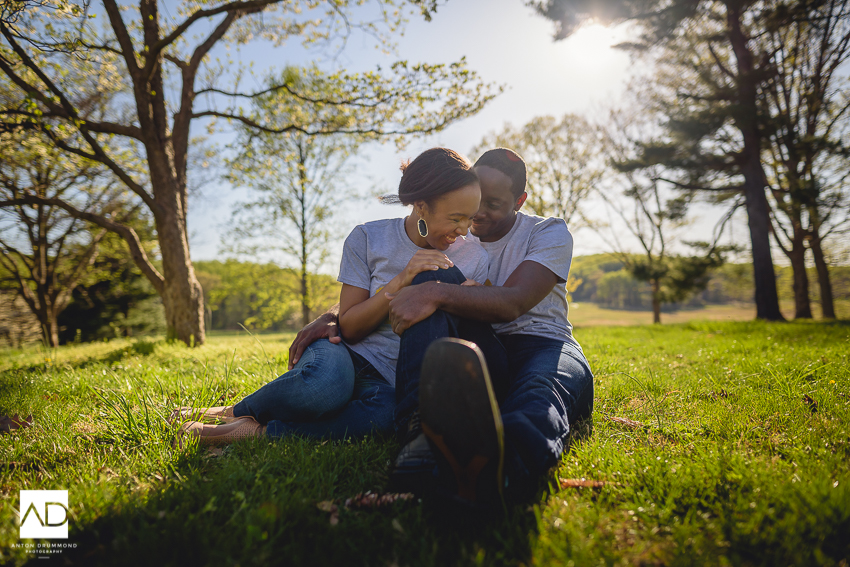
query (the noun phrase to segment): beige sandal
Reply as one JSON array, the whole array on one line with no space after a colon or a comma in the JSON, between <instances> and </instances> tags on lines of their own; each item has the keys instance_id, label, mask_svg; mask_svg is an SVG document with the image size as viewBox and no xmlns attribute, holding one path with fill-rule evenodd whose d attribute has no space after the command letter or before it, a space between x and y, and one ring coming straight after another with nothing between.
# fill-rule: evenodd
<instances>
[{"instance_id":1,"label":"beige sandal","mask_svg":"<svg viewBox=\"0 0 850 567\"><path fill-rule=\"evenodd\" d=\"M210 425L195 421L191 421L182 425L176 439L176 444L182 449L184 440L196 436L200 445L221 445L235 442L244 439L261 437L265 436L266 426L262 425L251 416L236 418L229 423L218 425Z\"/></svg>"},{"instance_id":2,"label":"beige sandal","mask_svg":"<svg viewBox=\"0 0 850 567\"><path fill-rule=\"evenodd\" d=\"M234 406L218 406L216 407L202 408L182 407L175 409L168 418L169 423L188 421L204 421L208 420L213 421L218 420L227 423L231 422L237 419L233 414L233 410Z\"/></svg>"}]
</instances>

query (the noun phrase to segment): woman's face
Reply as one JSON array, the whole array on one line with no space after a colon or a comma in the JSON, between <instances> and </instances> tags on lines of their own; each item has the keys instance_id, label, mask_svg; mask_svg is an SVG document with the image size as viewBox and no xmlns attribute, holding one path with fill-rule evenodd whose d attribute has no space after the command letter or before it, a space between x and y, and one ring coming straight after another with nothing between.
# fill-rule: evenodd
<instances>
[{"instance_id":1,"label":"woman's face","mask_svg":"<svg viewBox=\"0 0 850 567\"><path fill-rule=\"evenodd\" d=\"M455 241L457 237L466 235L472 222L472 218L478 210L481 197L480 185L476 182L445 194L433 201L431 206L423 202L416 202L414 206L416 213L426 222L428 229L428 234L425 239L430 247L439 250L445 250Z\"/></svg>"}]
</instances>

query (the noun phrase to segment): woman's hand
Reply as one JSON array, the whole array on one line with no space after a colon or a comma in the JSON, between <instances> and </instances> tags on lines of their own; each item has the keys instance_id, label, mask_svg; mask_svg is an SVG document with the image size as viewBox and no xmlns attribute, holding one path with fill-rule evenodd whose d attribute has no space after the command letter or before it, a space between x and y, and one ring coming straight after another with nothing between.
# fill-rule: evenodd
<instances>
[{"instance_id":1,"label":"woman's hand","mask_svg":"<svg viewBox=\"0 0 850 567\"><path fill-rule=\"evenodd\" d=\"M416 275L425 271L435 271L439 269L447 269L454 266L453 262L442 252L435 250L427 250L423 249L417 251L400 274L395 278L394 285L388 285L387 293L396 293L402 288L411 284Z\"/></svg>"}]
</instances>

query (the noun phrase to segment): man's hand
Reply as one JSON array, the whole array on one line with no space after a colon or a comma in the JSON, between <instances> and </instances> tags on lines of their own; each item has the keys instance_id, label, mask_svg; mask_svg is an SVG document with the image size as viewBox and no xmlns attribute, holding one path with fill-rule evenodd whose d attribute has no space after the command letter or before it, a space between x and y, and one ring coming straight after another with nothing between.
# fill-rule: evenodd
<instances>
[{"instance_id":1,"label":"man's hand","mask_svg":"<svg viewBox=\"0 0 850 567\"><path fill-rule=\"evenodd\" d=\"M438 308L435 291L440 282L426 282L418 285L405 287L395 294L385 294L391 300L389 306L389 318L393 331L400 337L406 329L432 315Z\"/></svg>"},{"instance_id":2,"label":"man's hand","mask_svg":"<svg viewBox=\"0 0 850 567\"><path fill-rule=\"evenodd\" d=\"M306 348L311 344L316 341L323 338L328 338L331 343L338 344L343 340L339 334L338 317L336 313L329 312L322 315L299 331L295 339L289 349L289 360L288 369L291 370L298 361Z\"/></svg>"}]
</instances>

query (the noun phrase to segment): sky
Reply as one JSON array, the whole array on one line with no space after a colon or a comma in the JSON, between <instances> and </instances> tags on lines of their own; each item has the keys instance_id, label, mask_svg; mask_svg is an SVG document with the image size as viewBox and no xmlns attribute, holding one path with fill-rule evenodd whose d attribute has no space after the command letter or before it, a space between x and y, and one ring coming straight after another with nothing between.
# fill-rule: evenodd
<instances>
[{"instance_id":1,"label":"sky","mask_svg":"<svg viewBox=\"0 0 850 567\"><path fill-rule=\"evenodd\" d=\"M552 39L554 27L551 22L539 16L521 0L449 0L447 4L441 5L430 23L414 15L398 43L396 53L387 55L376 49L373 41L363 37L352 37L344 51L332 59L320 52L305 50L294 42L276 50L267 44L254 43L241 50L242 61L254 63L258 69L320 60L323 67L361 71L402 59L412 62L450 63L465 56L469 68L476 71L485 82L505 85L506 89L479 113L427 138L412 139L405 150L399 152L393 144L368 146L357 163L355 184L387 193L395 192L400 178L399 163L431 147L444 146L457 150L474 161L478 156L469 154L487 133L501 129L506 122L518 126L537 116L573 113L592 118L620 98L630 78L641 67L630 60L629 55L612 47L628 38L626 28L607 28L594 24L581 29L567 40L557 42ZM226 232L233 204L246 196L244 191L217 181L204 186L190 204L189 228L192 257L196 260L221 259L221 236ZM343 236L358 224L372 220L407 215L406 207L382 205L374 199L356 203L334 221ZM606 250L604 242L590 230L576 232L574 255L590 254ZM322 271L335 274L339 258L338 253L332 255Z\"/></svg>"}]
</instances>

